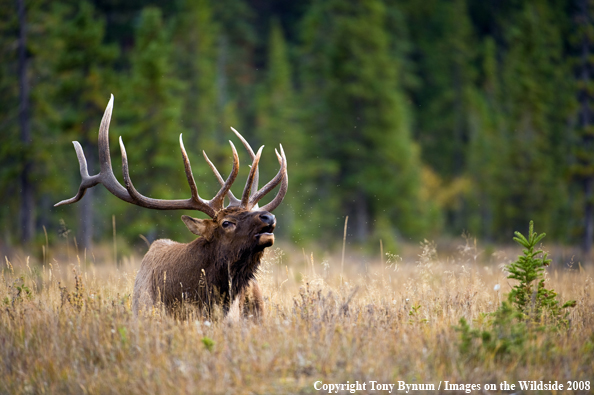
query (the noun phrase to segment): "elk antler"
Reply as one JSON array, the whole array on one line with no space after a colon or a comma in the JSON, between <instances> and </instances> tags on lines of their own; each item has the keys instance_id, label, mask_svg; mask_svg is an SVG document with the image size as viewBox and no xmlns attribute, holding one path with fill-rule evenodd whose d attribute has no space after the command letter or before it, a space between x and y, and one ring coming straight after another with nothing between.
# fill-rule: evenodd
<instances>
[{"instance_id":1,"label":"elk antler","mask_svg":"<svg viewBox=\"0 0 594 395\"><path fill-rule=\"evenodd\" d=\"M247 183L241 200L237 199L229 189L227 196L230 201L229 206L238 206L246 208L249 210L254 209L258 209L258 201L260 200L280 183L281 185L276 197L261 209L270 212L280 205L286 194L288 187L287 160L282 145L280 145L281 155L275 148L275 152L280 165L279 171L275 177L261 189L256 191L258 183L258 175L259 171L257 167L263 146L259 150L257 154L255 154L249 143L245 140L241 134L231 127L233 131L240 139L251 157L253 161ZM217 169L208 158L203 150L204 157L222 186L224 181ZM248 187L250 178L254 172L252 184ZM247 199L251 188L252 194L251 198Z\"/></svg>"},{"instance_id":2,"label":"elk antler","mask_svg":"<svg viewBox=\"0 0 594 395\"><path fill-rule=\"evenodd\" d=\"M186 175L191 191L191 198L184 200L163 200L146 197L139 193L133 185L129 175L127 155L121 136L119 140L122 157L122 164L125 188L121 185L114 175L111 164L109 145L109 127L113 106L114 98L112 94L100 124L98 144L99 148L100 173L92 176L88 174L87 162L81 145L77 141L73 142L80 166L80 171L82 180L78 192L73 198L61 201L56 206L77 202L83 197L87 189L101 183L114 195L120 199L132 204L147 208L165 210L189 209L201 211L213 218L224 205L224 198L227 194L230 199L230 206L253 207L257 201L276 186L283 178L283 184L277 196L273 201L266 206L270 212L279 205L282 200L287 189L286 160L281 146L282 158L277 154L282 169L275 178L249 199L250 190L257 188L258 173L257 168L263 146L255 156L250 146L249 150L253 160L252 167L245 187L241 202L233 196L230 189L239 172L239 161L236 149L231 140L230 143L233 154L233 168L225 182L204 152L206 160L217 176L221 184L221 188L212 200L204 200L199 196L189 160L180 133L180 146ZM236 132L246 147L250 145ZM276 184L269 187L277 179Z\"/></svg>"}]
</instances>

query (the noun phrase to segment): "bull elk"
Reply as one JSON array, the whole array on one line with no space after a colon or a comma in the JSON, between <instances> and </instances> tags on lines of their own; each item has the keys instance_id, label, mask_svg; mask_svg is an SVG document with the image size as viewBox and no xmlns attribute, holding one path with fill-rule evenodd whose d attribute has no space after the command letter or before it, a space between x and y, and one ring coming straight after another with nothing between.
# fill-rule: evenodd
<instances>
[{"instance_id":1,"label":"bull elk","mask_svg":"<svg viewBox=\"0 0 594 395\"><path fill-rule=\"evenodd\" d=\"M239 162L237 151L230 140L233 157L233 167L227 179L223 180L219 172L203 151L204 157L222 187L210 201L199 196L187 154L180 134L180 146L186 175L192 196L185 200L162 200L145 197L136 190L130 179L126 152L121 136L119 140L122 157L124 188L113 174L109 148L109 127L113 106L113 94L101 121L98 140L100 173L89 177L86 160L82 147L77 141L73 142L79 162L82 180L77 194L72 198L59 202L55 206L74 203L81 199L87 189L102 183L108 191L123 201L146 208L161 210L197 210L206 214L212 219L198 219L183 215L181 219L192 233L200 236L190 243L184 244L166 239L154 240L143 259L135 281L133 299L133 310L135 315L142 310L147 311L161 301L167 311L172 313L181 301L194 303L209 310L218 303L226 312L234 301L238 301L244 314L262 315L263 301L255 276L265 248L273 245L276 220L272 212L282 202L288 186L287 161L281 144L280 153L275 150L281 168L272 180L258 190L258 166L263 146L255 154L250 145L236 130L232 128L252 158L252 165L241 198L236 198L230 189L238 174ZM271 202L259 208L257 203L280 183L279 191ZM230 203L225 207L224 202L226 196Z\"/></svg>"}]
</instances>

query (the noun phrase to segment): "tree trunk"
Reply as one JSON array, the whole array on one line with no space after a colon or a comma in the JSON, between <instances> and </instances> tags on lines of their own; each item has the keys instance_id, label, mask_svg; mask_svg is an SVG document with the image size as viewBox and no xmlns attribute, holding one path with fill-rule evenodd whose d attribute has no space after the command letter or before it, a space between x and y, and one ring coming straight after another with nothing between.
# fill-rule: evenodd
<instances>
[{"instance_id":1,"label":"tree trunk","mask_svg":"<svg viewBox=\"0 0 594 395\"><path fill-rule=\"evenodd\" d=\"M579 79L581 79L583 88L580 93L579 99L580 103L580 125L583 131L582 136L582 142L586 147L590 146L592 142L592 138L587 131L592 125L591 107L589 89L591 84L590 77L590 40L587 31L588 27L592 22L589 13L588 0L581 0L579 5L580 9L580 14L578 20L584 27L581 46L581 67ZM586 175L583 183L584 187L585 202L584 213L584 234L583 247L586 260L590 262L590 258L594 235L594 175Z\"/></svg>"},{"instance_id":2,"label":"tree trunk","mask_svg":"<svg viewBox=\"0 0 594 395\"><path fill-rule=\"evenodd\" d=\"M354 207L354 232L355 240L360 243L366 242L369 236L369 213L367 199L364 192L360 191L357 194L357 196Z\"/></svg>"},{"instance_id":3,"label":"tree trunk","mask_svg":"<svg viewBox=\"0 0 594 395\"><path fill-rule=\"evenodd\" d=\"M589 261L591 252L594 235L594 209L592 201L593 199L593 185L594 183L592 177L585 180L585 206L584 219L585 225L583 245L584 253L587 260Z\"/></svg>"},{"instance_id":4,"label":"tree trunk","mask_svg":"<svg viewBox=\"0 0 594 395\"><path fill-rule=\"evenodd\" d=\"M32 141L30 123L30 111L29 84L27 76L28 62L26 50L26 31L25 8L24 0L17 0L18 15L19 23L18 58L19 90L20 97L19 110L19 123L21 132L20 135L23 148L23 166L20 177L21 189L20 221L21 235L21 242L26 243L32 239L34 231L34 207L33 186L30 179L32 165L31 160L30 149Z\"/></svg>"}]
</instances>

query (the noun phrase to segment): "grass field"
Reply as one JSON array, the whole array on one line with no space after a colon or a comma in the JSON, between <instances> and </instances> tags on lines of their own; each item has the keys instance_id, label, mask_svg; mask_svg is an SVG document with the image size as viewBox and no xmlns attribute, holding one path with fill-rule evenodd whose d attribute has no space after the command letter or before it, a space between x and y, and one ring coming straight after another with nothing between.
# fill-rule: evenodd
<instances>
[{"instance_id":1,"label":"grass field","mask_svg":"<svg viewBox=\"0 0 594 395\"><path fill-rule=\"evenodd\" d=\"M266 316L262 323L228 318L208 321L194 317L182 322L163 314L135 319L131 311L131 291L141 257L127 257L116 265L108 252L103 257L49 254L37 264L24 258L5 259L0 278L0 394L74 394L250 394L329 393L328 384L365 383L365 388L354 393L391 393L379 384L393 384L392 393L549 393L554 391L519 391L519 381L556 382L564 385L563 393L591 393L582 382L594 382L594 327L593 268L558 261L548 269L547 287L556 289L561 300L575 299L578 305L570 311L570 329L558 331L531 331L529 338L513 353L502 356L480 350L480 340L473 344L474 352L462 352L458 320L464 316L473 327L484 325L487 313L495 311L511 287L502 267L514 259L520 250L481 254L471 242L442 253L430 243L425 243L403 258L387 255L377 261L349 258L342 264L340 254L324 256L273 248L268 252L259 277L266 299ZM454 384L480 384L480 389L446 390ZM500 383L516 384L515 390L501 390ZM567 391L568 381L577 381L578 390ZM420 385L434 384L435 390L422 391ZM496 384L496 390L485 389L485 384ZM354 392L343 388L338 393Z\"/></svg>"}]
</instances>

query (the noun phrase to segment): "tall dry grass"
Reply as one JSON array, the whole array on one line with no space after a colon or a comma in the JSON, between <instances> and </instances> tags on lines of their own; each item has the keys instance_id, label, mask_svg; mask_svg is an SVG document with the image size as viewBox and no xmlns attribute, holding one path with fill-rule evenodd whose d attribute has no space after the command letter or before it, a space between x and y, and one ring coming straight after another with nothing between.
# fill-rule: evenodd
<instances>
[{"instance_id":1,"label":"tall dry grass","mask_svg":"<svg viewBox=\"0 0 594 395\"><path fill-rule=\"evenodd\" d=\"M454 254L438 254L433 243L425 242L416 250L416 257L403 259L387 253L381 261L345 260L343 274L341 254L322 257L302 251L289 253L275 248L267 253L260 278L266 301L266 318L261 324L246 320L196 318L180 321L162 314L135 319L131 312L131 293L140 258L127 258L115 266L108 251L102 259L75 256L50 259L36 265L5 260L0 276L0 393L14 394L63 393L115 394L254 393L259 394L316 393L313 382L336 383L375 381L381 383L438 383L446 380L452 383L513 383L521 380L566 381L594 379L594 310L592 269L558 264L548 271L548 287L557 290L561 300L576 299L577 305L570 314L571 326L566 332L539 332L530 341L524 355L501 359L487 355L479 360L460 353L460 334L455 328L461 316L471 322L496 309L510 286L502 269L516 251L486 257L468 240Z\"/></svg>"}]
</instances>

